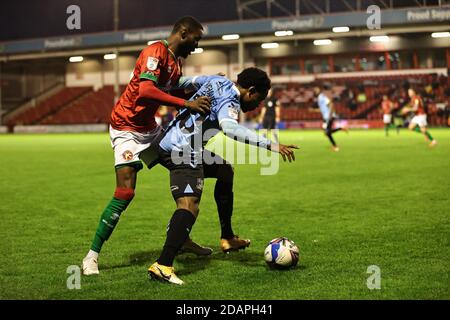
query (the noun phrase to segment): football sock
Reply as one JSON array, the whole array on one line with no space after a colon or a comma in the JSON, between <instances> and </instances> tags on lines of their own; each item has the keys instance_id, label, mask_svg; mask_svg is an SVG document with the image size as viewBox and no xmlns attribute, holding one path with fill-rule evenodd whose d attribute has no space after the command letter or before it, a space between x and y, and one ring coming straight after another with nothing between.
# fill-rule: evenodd
<instances>
[{"instance_id":1,"label":"football sock","mask_svg":"<svg viewBox=\"0 0 450 320\"><path fill-rule=\"evenodd\" d=\"M114 196L101 215L99 223L91 246L91 250L99 253L101 249L104 242L108 240L114 229L117 223L121 214L127 207L131 201L134 196L134 190L126 188L117 188Z\"/></svg>"},{"instance_id":2,"label":"football sock","mask_svg":"<svg viewBox=\"0 0 450 320\"><path fill-rule=\"evenodd\" d=\"M419 133L421 133L421 130L419 126L416 126L414 130Z\"/></svg>"},{"instance_id":3,"label":"football sock","mask_svg":"<svg viewBox=\"0 0 450 320\"><path fill-rule=\"evenodd\" d=\"M430 133L427 131L426 130L425 134L430 141L433 141L434 140Z\"/></svg>"},{"instance_id":4,"label":"football sock","mask_svg":"<svg viewBox=\"0 0 450 320\"><path fill-rule=\"evenodd\" d=\"M331 134L330 132L328 135L327 133L327 136L330 141L334 147L336 147L336 143L334 139Z\"/></svg>"},{"instance_id":5,"label":"football sock","mask_svg":"<svg viewBox=\"0 0 450 320\"><path fill-rule=\"evenodd\" d=\"M174 260L179 250L187 239L196 219L193 214L189 211L184 209L177 209L174 213L170 221L168 226L166 240L161 254L157 262L162 265L167 266L172 266Z\"/></svg>"},{"instance_id":6,"label":"football sock","mask_svg":"<svg viewBox=\"0 0 450 320\"><path fill-rule=\"evenodd\" d=\"M99 255L98 252L92 251L94 250L89 250L88 255L87 253L87 257L92 258L98 258Z\"/></svg>"},{"instance_id":7,"label":"football sock","mask_svg":"<svg viewBox=\"0 0 450 320\"><path fill-rule=\"evenodd\" d=\"M341 128L337 128L332 130L331 129L331 133L334 133L339 131L343 129Z\"/></svg>"},{"instance_id":8,"label":"football sock","mask_svg":"<svg viewBox=\"0 0 450 320\"><path fill-rule=\"evenodd\" d=\"M388 133L389 129L389 125L387 123L385 126L385 135L388 136L389 134Z\"/></svg>"},{"instance_id":9,"label":"football sock","mask_svg":"<svg viewBox=\"0 0 450 320\"><path fill-rule=\"evenodd\" d=\"M221 239L231 239L234 235L231 224L231 221L233 210L234 193L232 192L233 184L220 181L217 181L215 187L214 196L217 206L221 228Z\"/></svg>"}]
</instances>

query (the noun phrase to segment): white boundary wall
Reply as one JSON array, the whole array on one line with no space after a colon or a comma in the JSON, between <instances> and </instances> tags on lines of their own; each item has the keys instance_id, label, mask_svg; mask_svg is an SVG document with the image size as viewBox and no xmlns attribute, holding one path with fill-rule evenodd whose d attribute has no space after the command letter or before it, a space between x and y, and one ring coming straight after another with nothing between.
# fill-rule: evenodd
<instances>
[{"instance_id":1,"label":"white boundary wall","mask_svg":"<svg viewBox=\"0 0 450 320\"><path fill-rule=\"evenodd\" d=\"M71 133L94 132L108 132L108 124L81 124L79 125L45 125L23 126L14 126L14 133Z\"/></svg>"}]
</instances>

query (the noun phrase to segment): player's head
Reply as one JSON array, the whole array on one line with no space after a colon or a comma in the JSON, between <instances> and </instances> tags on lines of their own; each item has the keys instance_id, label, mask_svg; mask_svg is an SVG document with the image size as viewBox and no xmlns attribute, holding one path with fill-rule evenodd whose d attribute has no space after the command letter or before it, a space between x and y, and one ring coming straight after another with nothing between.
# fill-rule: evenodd
<instances>
[{"instance_id":1,"label":"player's head","mask_svg":"<svg viewBox=\"0 0 450 320\"><path fill-rule=\"evenodd\" d=\"M382 99L384 100L382 101L385 101L389 99L388 95L384 94L386 95L383 95Z\"/></svg>"},{"instance_id":2,"label":"player's head","mask_svg":"<svg viewBox=\"0 0 450 320\"><path fill-rule=\"evenodd\" d=\"M237 79L237 84L239 85L241 94L240 98L241 108L243 112L247 112L256 109L259 105L267 96L268 92L271 87L271 82L267 75L263 70L253 67L244 69L238 76Z\"/></svg>"},{"instance_id":3,"label":"player's head","mask_svg":"<svg viewBox=\"0 0 450 320\"><path fill-rule=\"evenodd\" d=\"M409 88L408 91L408 96L411 98L416 95L416 93L414 89L413 88Z\"/></svg>"},{"instance_id":4,"label":"player's head","mask_svg":"<svg viewBox=\"0 0 450 320\"><path fill-rule=\"evenodd\" d=\"M321 92L321 88L319 86L315 86L313 89L314 95L315 97L319 96Z\"/></svg>"},{"instance_id":5,"label":"player's head","mask_svg":"<svg viewBox=\"0 0 450 320\"><path fill-rule=\"evenodd\" d=\"M186 59L188 55L198 47L198 43L201 39L203 34L203 27L199 21L194 18L190 16L186 16L179 19L174 25L173 29L171 33L172 36L177 36L178 42L177 55L178 55Z\"/></svg>"}]
</instances>

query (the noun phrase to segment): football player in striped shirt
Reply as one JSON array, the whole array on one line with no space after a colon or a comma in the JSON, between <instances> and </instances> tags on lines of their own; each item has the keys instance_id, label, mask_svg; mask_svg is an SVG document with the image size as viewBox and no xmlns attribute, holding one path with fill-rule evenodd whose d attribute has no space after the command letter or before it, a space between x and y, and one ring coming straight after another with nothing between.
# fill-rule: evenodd
<instances>
[{"instance_id":1,"label":"football player in striped shirt","mask_svg":"<svg viewBox=\"0 0 450 320\"><path fill-rule=\"evenodd\" d=\"M239 74L236 84L223 77L217 76L205 76L186 78L184 82L185 87L193 86L199 89L193 97L208 96L211 102L210 114L194 113L187 109L182 109L161 137L159 144L153 146L157 157L154 163L158 163L170 170L170 181L171 191L177 207L168 225L166 241L160 256L148 269L149 276L156 279L180 285L184 283L174 272L173 262L178 251L189 236L199 212L199 204L202 193L204 178L217 178L214 193L218 207L222 232L220 244L221 248L224 252L241 249L250 245L250 240L242 239L235 235L231 227L231 218L233 210L233 171L232 166L220 157L209 151L204 149L207 142L216 134L221 131L227 136L241 142L249 144L281 154L284 160L295 161L293 149L298 149L296 145L284 145L272 142L239 124L238 119L240 111L246 112L254 110L265 98L270 88L270 81L265 72L256 68L247 68Z\"/></svg>"}]
</instances>

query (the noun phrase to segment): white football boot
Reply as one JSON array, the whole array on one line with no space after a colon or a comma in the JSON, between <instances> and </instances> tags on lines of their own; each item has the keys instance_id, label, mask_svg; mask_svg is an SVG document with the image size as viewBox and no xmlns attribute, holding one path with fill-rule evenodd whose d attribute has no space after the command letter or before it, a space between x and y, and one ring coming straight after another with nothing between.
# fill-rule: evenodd
<instances>
[{"instance_id":1,"label":"white football boot","mask_svg":"<svg viewBox=\"0 0 450 320\"><path fill-rule=\"evenodd\" d=\"M99 274L98 263L98 262L97 258L93 257L86 256L83 260L82 265L83 275L87 275L86 276Z\"/></svg>"}]
</instances>

